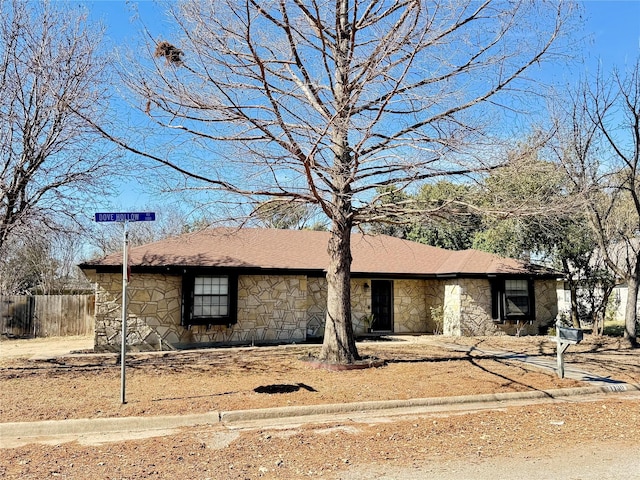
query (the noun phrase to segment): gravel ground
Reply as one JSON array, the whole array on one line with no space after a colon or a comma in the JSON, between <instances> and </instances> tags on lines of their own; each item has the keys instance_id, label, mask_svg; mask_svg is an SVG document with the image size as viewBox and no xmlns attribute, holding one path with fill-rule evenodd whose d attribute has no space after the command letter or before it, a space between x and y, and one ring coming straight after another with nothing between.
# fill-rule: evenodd
<instances>
[{"instance_id":1,"label":"gravel ground","mask_svg":"<svg viewBox=\"0 0 640 480\"><path fill-rule=\"evenodd\" d=\"M511 478L640 479L640 399L637 395L611 395L513 407L497 405L490 410L449 412L402 418L344 420L314 424L231 429L218 425L182 429L159 437L122 440L112 436L85 446L77 441L25 445L1 450L0 475L6 478L128 479L185 477L202 479L305 478L348 479L380 478L397 479L422 478ZM503 349L553 359L555 347L544 338L489 337L479 339L419 338L358 345L361 353L387 360L385 367L346 372L331 372L313 368L300 359L315 351L313 346L226 349L131 355L128 360L128 404L119 405L119 368L116 355L65 355L48 358L46 349L35 354L0 356L0 413L3 422L114 416L174 414L280 406L537 390L578 386L578 382L478 352ZM639 352L622 348L615 340L588 339L566 355L567 365L631 383L640 383ZM470 353L444 349L436 343L443 342L475 347Z\"/></svg>"}]
</instances>

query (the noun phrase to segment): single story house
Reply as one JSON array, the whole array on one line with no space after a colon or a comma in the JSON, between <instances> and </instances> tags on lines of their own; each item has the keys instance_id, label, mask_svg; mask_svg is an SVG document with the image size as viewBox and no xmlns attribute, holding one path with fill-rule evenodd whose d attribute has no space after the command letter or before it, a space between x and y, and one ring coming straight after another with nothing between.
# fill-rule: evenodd
<instances>
[{"instance_id":1,"label":"single story house","mask_svg":"<svg viewBox=\"0 0 640 480\"><path fill-rule=\"evenodd\" d=\"M193 346L301 342L322 337L325 320L327 290L325 275L329 260L327 249L329 232L300 230L214 228L171 238L129 249L130 279L128 286L128 326L127 343L136 349L188 348ZM352 238L352 319L355 334L418 334L441 333L448 335L535 334L554 321L557 314L557 272L475 250L451 251L383 235L373 236L353 233ZM79 265L96 290L96 321L95 346L97 350L117 350L121 340L122 254L114 254Z\"/></svg>"}]
</instances>

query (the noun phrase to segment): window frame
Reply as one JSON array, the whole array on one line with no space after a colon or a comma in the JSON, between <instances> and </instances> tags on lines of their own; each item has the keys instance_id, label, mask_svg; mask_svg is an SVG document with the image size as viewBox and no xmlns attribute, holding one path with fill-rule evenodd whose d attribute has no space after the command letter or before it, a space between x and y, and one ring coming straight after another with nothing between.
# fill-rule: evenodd
<instances>
[{"instance_id":1,"label":"window frame","mask_svg":"<svg viewBox=\"0 0 640 480\"><path fill-rule=\"evenodd\" d=\"M497 322L514 321L531 321L535 320L535 284L533 278L515 277L497 278L491 280L492 300L492 319ZM507 301L511 298L525 297L526 295L528 311L525 313L517 313L509 312ZM527 294L513 295L508 295L507 284L508 281L513 281L526 282Z\"/></svg>"},{"instance_id":2,"label":"window frame","mask_svg":"<svg viewBox=\"0 0 640 480\"><path fill-rule=\"evenodd\" d=\"M188 272L183 275L183 303L181 325L187 327L198 325L225 325L230 326L237 323L237 302L238 280L237 274L230 273L194 272ZM227 315L202 315L194 316L194 308L197 307L195 298L199 296L204 297L227 297L226 307L227 311ZM216 294L212 293L208 294L196 294L196 279L200 278L213 278L217 279L224 278L227 280L227 291L226 295Z\"/></svg>"}]
</instances>

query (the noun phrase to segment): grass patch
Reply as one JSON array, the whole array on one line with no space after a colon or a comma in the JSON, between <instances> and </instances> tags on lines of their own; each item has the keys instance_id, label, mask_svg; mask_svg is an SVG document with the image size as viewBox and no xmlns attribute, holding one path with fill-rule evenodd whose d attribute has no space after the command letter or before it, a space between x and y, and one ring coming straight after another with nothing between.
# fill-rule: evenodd
<instances>
[{"instance_id":1,"label":"grass patch","mask_svg":"<svg viewBox=\"0 0 640 480\"><path fill-rule=\"evenodd\" d=\"M613 321L611 322L606 322L602 333L606 336L615 337L623 337L625 329L625 325L624 321Z\"/></svg>"}]
</instances>

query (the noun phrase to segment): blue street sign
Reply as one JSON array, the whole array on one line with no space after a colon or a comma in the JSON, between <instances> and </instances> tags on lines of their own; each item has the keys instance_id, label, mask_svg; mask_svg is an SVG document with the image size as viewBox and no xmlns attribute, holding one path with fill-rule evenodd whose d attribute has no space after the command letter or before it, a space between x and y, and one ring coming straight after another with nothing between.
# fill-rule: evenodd
<instances>
[{"instance_id":1,"label":"blue street sign","mask_svg":"<svg viewBox=\"0 0 640 480\"><path fill-rule=\"evenodd\" d=\"M155 221L155 212L121 212L117 213L95 213L95 222L126 222L149 221Z\"/></svg>"}]
</instances>

